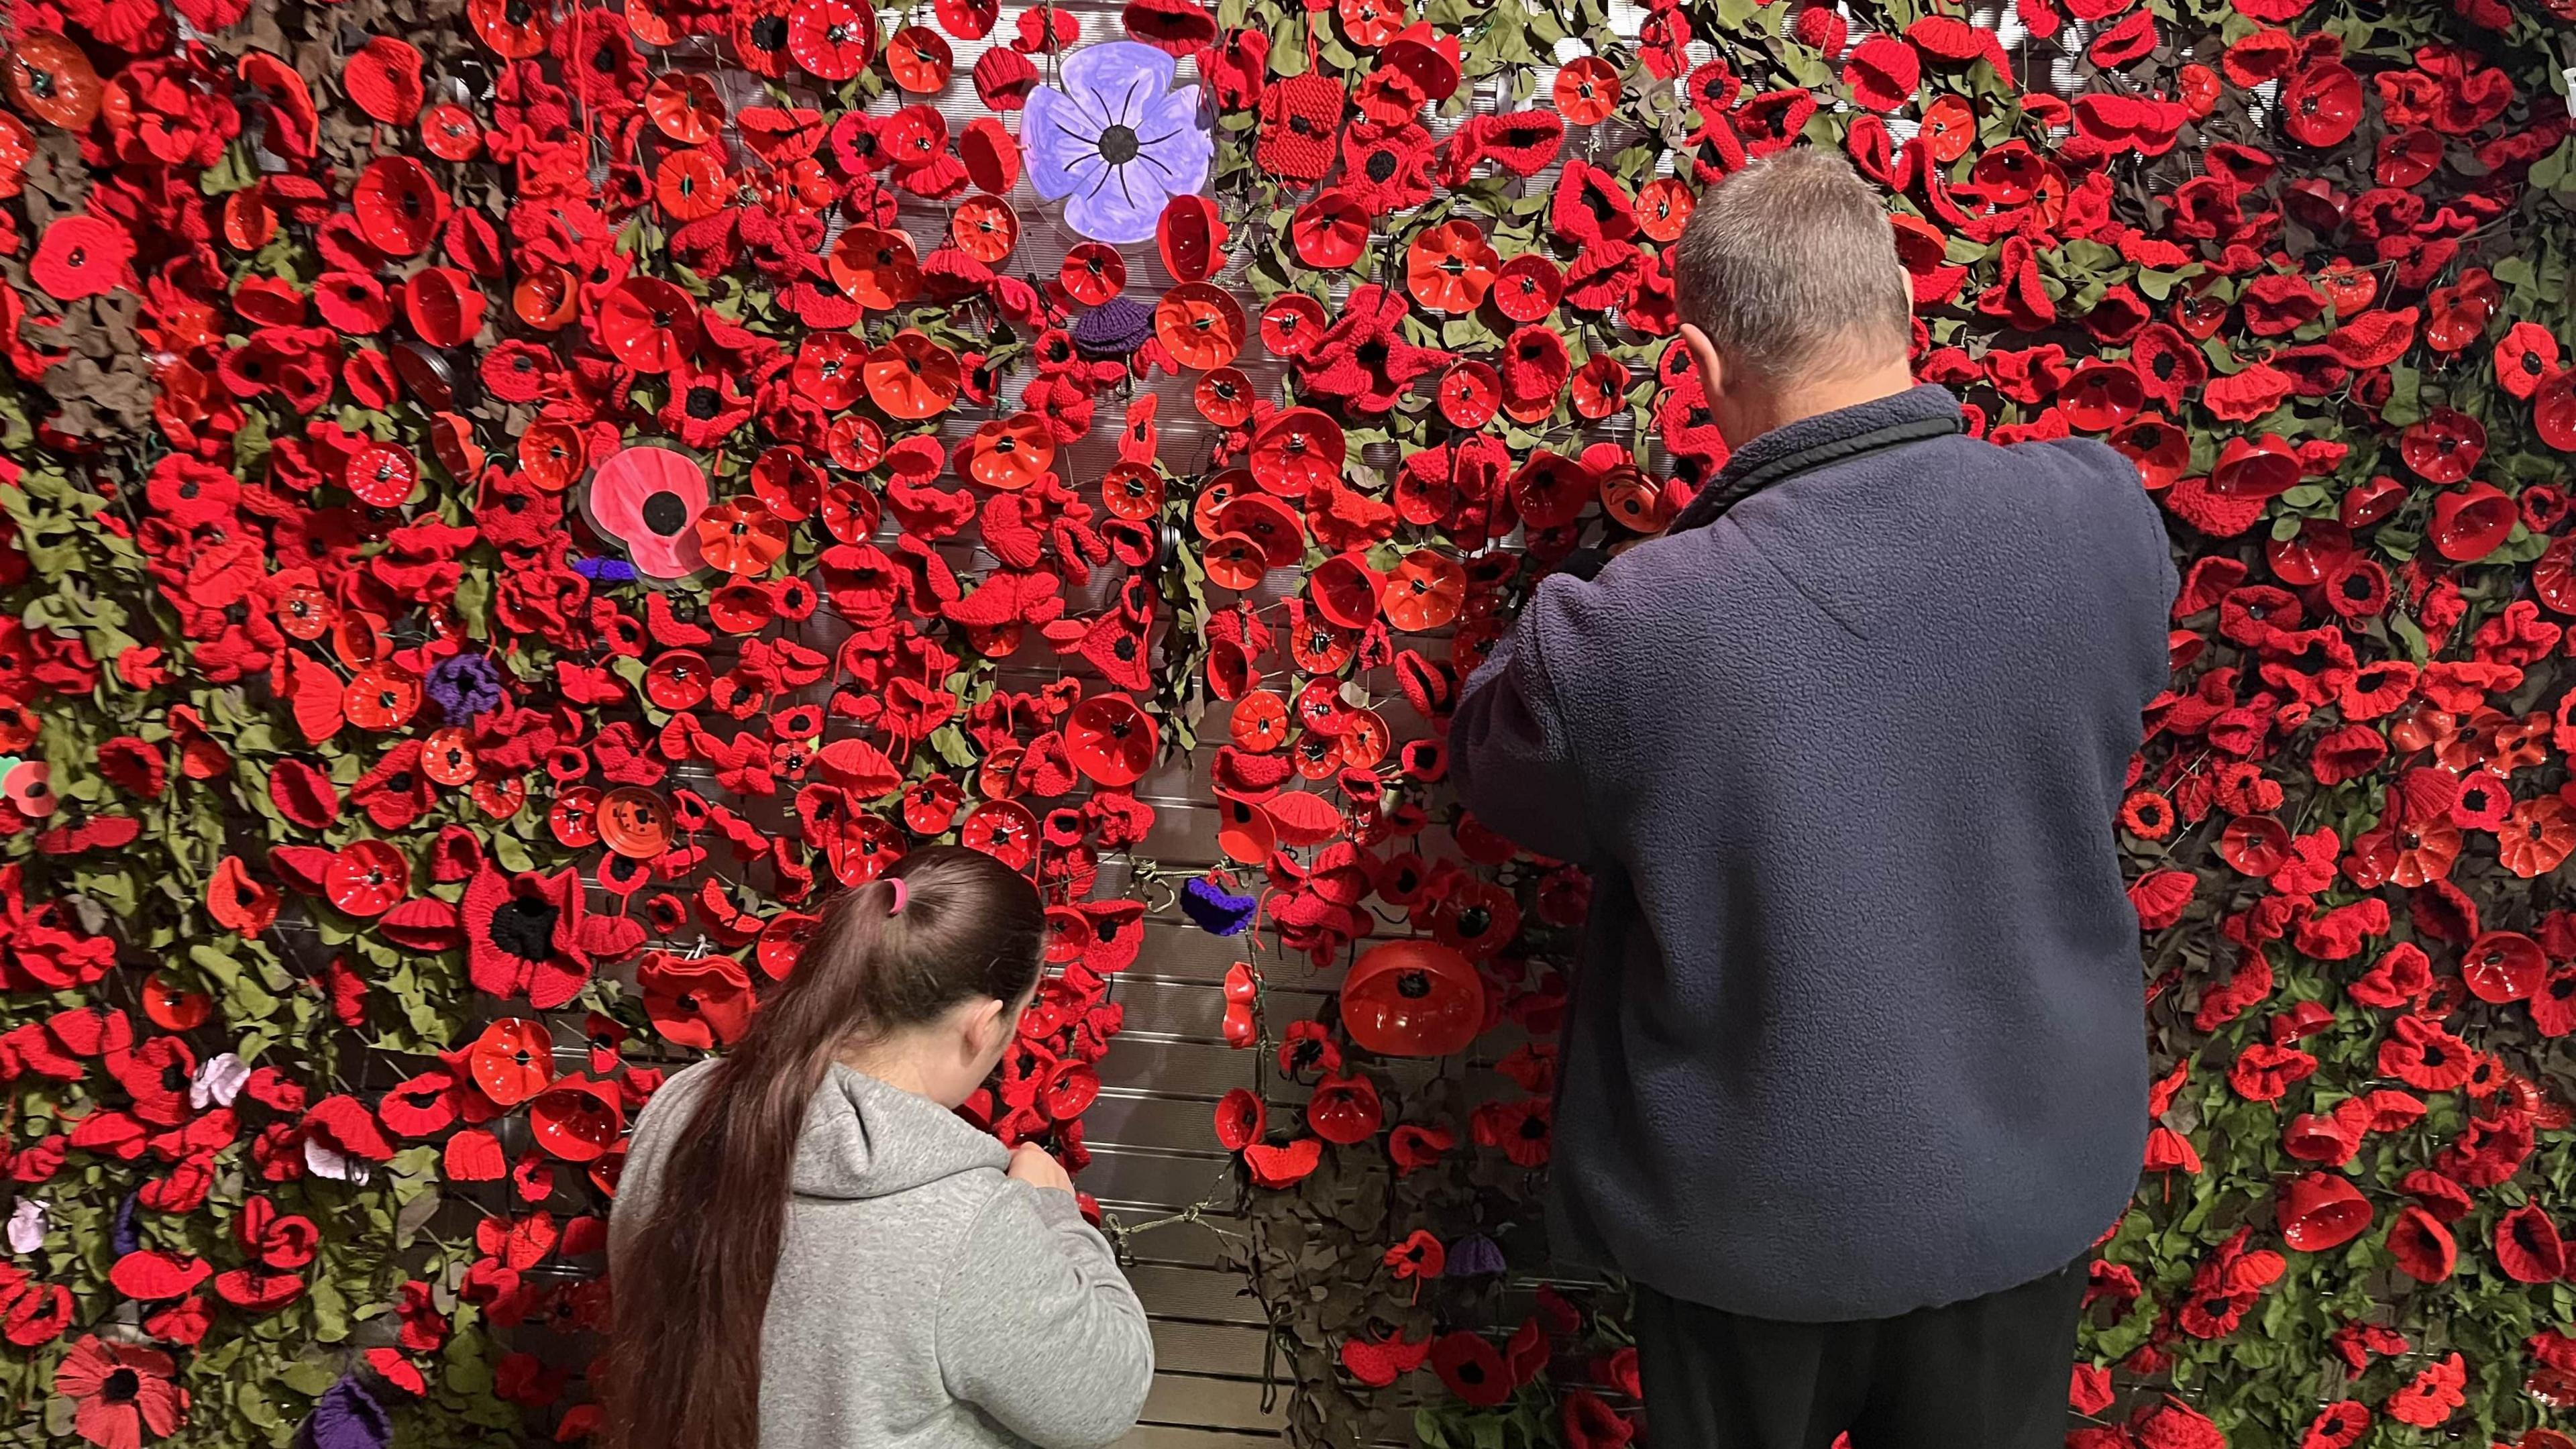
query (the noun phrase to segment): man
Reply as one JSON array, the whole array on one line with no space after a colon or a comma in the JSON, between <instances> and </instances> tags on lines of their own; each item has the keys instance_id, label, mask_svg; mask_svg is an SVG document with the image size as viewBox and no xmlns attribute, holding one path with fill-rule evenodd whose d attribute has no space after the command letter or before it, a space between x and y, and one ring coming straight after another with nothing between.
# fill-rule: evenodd
<instances>
[{"instance_id":1,"label":"man","mask_svg":"<svg viewBox=\"0 0 2576 1449\"><path fill-rule=\"evenodd\" d=\"M1753 164L1706 194L1675 251L1681 331L1733 456L1662 537L1625 552L1591 578L1549 577L1461 698L1451 739L1459 790L1474 813L1530 849L1592 871L1593 909L1565 1034L1551 1197L1562 1253L1633 1280L1649 1420L1666 1449L1822 1449L1847 1430L1856 1449L2057 1449L2087 1249L2120 1215L2140 1169L2147 1081L2139 943L2110 832L2145 705L2167 680L2165 618L2177 585L2158 514L2134 467L2100 442L2065 440L2000 447L1966 437L1957 399L1909 377L1910 297L1881 201L1837 155L1801 148Z\"/></svg>"}]
</instances>

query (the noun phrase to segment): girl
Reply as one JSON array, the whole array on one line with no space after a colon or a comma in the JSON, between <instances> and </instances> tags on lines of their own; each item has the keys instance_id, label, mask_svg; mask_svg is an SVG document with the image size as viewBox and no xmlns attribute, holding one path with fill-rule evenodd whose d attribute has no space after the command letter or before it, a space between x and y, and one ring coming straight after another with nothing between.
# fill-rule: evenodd
<instances>
[{"instance_id":1,"label":"girl","mask_svg":"<svg viewBox=\"0 0 2576 1449\"><path fill-rule=\"evenodd\" d=\"M1031 1444L1052 1449L1112 1444L1135 1423L1153 1370L1146 1318L1101 1236L1082 1220L1063 1169L1033 1144L1009 1152L952 1111L985 1081L1011 1042L1040 976L1045 928L1041 898L1024 878L987 855L959 847L920 850L829 906L788 979L767 995L735 1050L672 1076L640 1117L610 1223L617 1324L611 1366L612 1443L627 1449L935 1449Z\"/></svg>"}]
</instances>

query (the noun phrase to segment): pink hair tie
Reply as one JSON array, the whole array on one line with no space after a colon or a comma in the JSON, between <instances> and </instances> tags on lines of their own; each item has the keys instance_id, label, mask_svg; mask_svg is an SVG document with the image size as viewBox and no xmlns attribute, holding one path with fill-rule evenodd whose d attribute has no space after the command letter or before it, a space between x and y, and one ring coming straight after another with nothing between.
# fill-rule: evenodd
<instances>
[{"instance_id":1,"label":"pink hair tie","mask_svg":"<svg viewBox=\"0 0 2576 1449\"><path fill-rule=\"evenodd\" d=\"M892 903L889 910L889 916L903 912L908 900L908 887L903 879L889 877L888 882L892 890Z\"/></svg>"}]
</instances>

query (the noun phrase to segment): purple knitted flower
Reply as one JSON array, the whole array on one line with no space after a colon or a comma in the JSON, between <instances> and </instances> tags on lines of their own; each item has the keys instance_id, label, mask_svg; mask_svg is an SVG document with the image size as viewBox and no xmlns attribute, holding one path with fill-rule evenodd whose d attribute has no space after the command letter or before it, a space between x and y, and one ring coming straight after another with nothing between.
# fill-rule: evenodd
<instances>
[{"instance_id":1,"label":"purple knitted flower","mask_svg":"<svg viewBox=\"0 0 2576 1449\"><path fill-rule=\"evenodd\" d=\"M430 669L424 691L440 708L447 723L465 725L503 702L501 675L487 657L479 654L461 654L442 659Z\"/></svg>"},{"instance_id":2,"label":"purple knitted flower","mask_svg":"<svg viewBox=\"0 0 2576 1449\"><path fill-rule=\"evenodd\" d=\"M1077 319L1070 332L1078 353L1096 360L1122 360L1136 351L1153 334L1153 312L1143 304L1123 296L1112 299Z\"/></svg>"},{"instance_id":3,"label":"purple knitted flower","mask_svg":"<svg viewBox=\"0 0 2576 1449\"><path fill-rule=\"evenodd\" d=\"M305 1430L311 1449L385 1449L391 1438L390 1422L383 1408L357 1379L345 1376L317 1399Z\"/></svg>"}]
</instances>

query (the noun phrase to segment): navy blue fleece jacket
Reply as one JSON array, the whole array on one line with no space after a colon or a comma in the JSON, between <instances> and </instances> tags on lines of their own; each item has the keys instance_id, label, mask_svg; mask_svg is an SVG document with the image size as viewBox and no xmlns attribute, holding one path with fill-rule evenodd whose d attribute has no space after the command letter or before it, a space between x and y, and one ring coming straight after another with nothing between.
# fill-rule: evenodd
<instances>
[{"instance_id":1,"label":"navy blue fleece jacket","mask_svg":"<svg viewBox=\"0 0 2576 1449\"><path fill-rule=\"evenodd\" d=\"M1823 461L1621 556L1590 580L1551 576L1462 694L1451 741L1459 791L1480 819L1536 852L1587 865L1596 890L1565 1032L1550 1197L1560 1254L1730 1312L1801 1322L1882 1317L2004 1290L2066 1265L2119 1215L2140 1170L2147 1080L2137 924L2124 892L2111 830L2144 706L2167 680L2166 615L2177 585L2158 511L2126 459L2091 440L1999 446L1952 433L1837 459L1855 440L1956 427L1957 400L1931 385L1780 428L1738 450L1709 497L1803 459Z\"/></svg>"}]
</instances>

